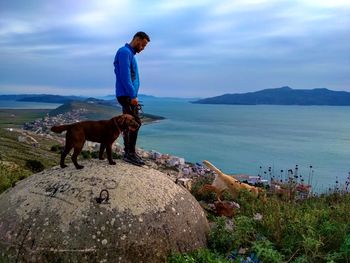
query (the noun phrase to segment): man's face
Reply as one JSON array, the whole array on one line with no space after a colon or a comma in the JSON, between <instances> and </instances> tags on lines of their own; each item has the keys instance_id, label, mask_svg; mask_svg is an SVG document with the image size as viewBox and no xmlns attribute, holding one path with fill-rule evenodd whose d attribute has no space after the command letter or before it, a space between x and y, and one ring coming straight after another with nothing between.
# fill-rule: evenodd
<instances>
[{"instance_id":1,"label":"man's face","mask_svg":"<svg viewBox=\"0 0 350 263\"><path fill-rule=\"evenodd\" d=\"M147 39L145 39L137 38L136 44L134 48L137 53L139 53L144 50L144 49L147 45L148 43Z\"/></svg>"}]
</instances>

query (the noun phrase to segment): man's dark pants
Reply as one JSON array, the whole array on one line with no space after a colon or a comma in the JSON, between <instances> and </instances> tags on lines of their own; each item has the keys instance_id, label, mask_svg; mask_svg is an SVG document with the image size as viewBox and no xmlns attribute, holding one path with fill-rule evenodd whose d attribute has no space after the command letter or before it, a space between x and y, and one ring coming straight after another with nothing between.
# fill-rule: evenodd
<instances>
[{"instance_id":1,"label":"man's dark pants","mask_svg":"<svg viewBox=\"0 0 350 263\"><path fill-rule=\"evenodd\" d=\"M136 152L136 144L138 133L139 128L141 127L141 120L139 116L139 112L137 106L131 104L131 100L130 97L124 96L120 96L116 98L121 106L122 106L123 114L128 114L132 115L135 119L135 120L140 126L136 131L129 131L124 133L124 148L125 154L132 154Z\"/></svg>"}]
</instances>

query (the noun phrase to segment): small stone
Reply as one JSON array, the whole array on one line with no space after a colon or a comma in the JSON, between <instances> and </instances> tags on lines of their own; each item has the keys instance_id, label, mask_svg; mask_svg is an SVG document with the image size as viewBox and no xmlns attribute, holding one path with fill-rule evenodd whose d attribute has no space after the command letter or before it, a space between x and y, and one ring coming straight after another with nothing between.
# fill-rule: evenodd
<instances>
[{"instance_id":1,"label":"small stone","mask_svg":"<svg viewBox=\"0 0 350 263\"><path fill-rule=\"evenodd\" d=\"M106 245L107 244L107 240L105 239L101 241L102 245Z\"/></svg>"}]
</instances>

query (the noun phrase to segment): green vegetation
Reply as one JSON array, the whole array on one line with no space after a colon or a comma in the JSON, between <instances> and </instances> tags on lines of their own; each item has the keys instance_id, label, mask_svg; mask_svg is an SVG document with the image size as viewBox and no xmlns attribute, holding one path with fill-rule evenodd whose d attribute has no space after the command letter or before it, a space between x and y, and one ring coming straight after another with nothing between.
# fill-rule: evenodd
<instances>
[{"instance_id":1,"label":"green vegetation","mask_svg":"<svg viewBox=\"0 0 350 263\"><path fill-rule=\"evenodd\" d=\"M208 248L204 254L213 256L210 262L224 262L223 258L229 259L233 262L306 262L350 262L350 193L330 193L297 202L282 201L275 196L270 196L266 202L253 198L247 193L241 193L237 201L241 207L233 219L221 218L208 213L208 218L214 221L215 226L211 229L208 239ZM169 262L198 262L198 255L204 253L202 249L191 253L179 255L173 255L169 258ZM257 258L252 261L243 261L252 254ZM259 214L263 215L261 219L254 219L254 215ZM237 253L240 249L246 252L242 254ZM208 195L203 198L208 201Z\"/></svg>"},{"instance_id":2,"label":"green vegetation","mask_svg":"<svg viewBox=\"0 0 350 263\"><path fill-rule=\"evenodd\" d=\"M0 164L0 193L1 193L7 189L15 185L16 182L25 178L30 175L31 175L31 172L20 167L12 163L9 163L1 161Z\"/></svg>"},{"instance_id":3,"label":"green vegetation","mask_svg":"<svg viewBox=\"0 0 350 263\"><path fill-rule=\"evenodd\" d=\"M23 179L33 173L42 171L44 169L58 165L59 160L59 156L57 153L50 151L52 145L57 145L57 141L53 140L37 135L30 135L39 143L35 145L29 141L27 142L18 142L18 136L26 136L16 130L11 131L0 128L0 193L15 184L19 180Z\"/></svg>"},{"instance_id":4,"label":"green vegetation","mask_svg":"<svg viewBox=\"0 0 350 263\"><path fill-rule=\"evenodd\" d=\"M45 168L43 164L41 162L37 160L26 160L26 162L25 166L34 173L37 173L43 171Z\"/></svg>"},{"instance_id":5,"label":"green vegetation","mask_svg":"<svg viewBox=\"0 0 350 263\"><path fill-rule=\"evenodd\" d=\"M33 120L42 118L42 117L46 116L46 114L51 110L45 109L0 109L0 128L18 128L22 127L25 122L33 121Z\"/></svg>"},{"instance_id":6,"label":"green vegetation","mask_svg":"<svg viewBox=\"0 0 350 263\"><path fill-rule=\"evenodd\" d=\"M180 255L182 254L176 254L178 253L171 254L168 260L169 263L185 263L183 262L190 263L228 263L233 262L228 260L223 256L211 251L208 249L201 249L191 253Z\"/></svg>"},{"instance_id":7,"label":"green vegetation","mask_svg":"<svg viewBox=\"0 0 350 263\"><path fill-rule=\"evenodd\" d=\"M120 115L121 113L121 109L116 107L118 106L116 104L115 106L108 104L90 103L82 101L70 101L53 110L50 111L50 116L54 116L56 115L65 113L69 111L81 109L81 108L86 109L86 111L83 116L90 120L109 119L113 117L113 116Z\"/></svg>"}]
</instances>

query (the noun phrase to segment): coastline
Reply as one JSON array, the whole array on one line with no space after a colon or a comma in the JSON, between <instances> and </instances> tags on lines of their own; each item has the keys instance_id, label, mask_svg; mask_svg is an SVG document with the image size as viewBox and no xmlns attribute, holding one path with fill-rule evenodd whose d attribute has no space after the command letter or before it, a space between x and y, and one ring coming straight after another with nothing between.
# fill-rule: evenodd
<instances>
[{"instance_id":1,"label":"coastline","mask_svg":"<svg viewBox=\"0 0 350 263\"><path fill-rule=\"evenodd\" d=\"M333 107L296 107L252 106L192 105L187 100L180 100L151 98L143 100L144 108L149 112L166 117L163 121L157 121L146 124L140 131L138 146L148 150L155 149L160 152L169 153L176 156L181 156L193 163L206 159L210 160L228 174L244 173L255 176L262 174L264 179L268 179L264 172L270 177L268 168L271 167L273 176L280 176L280 170L284 170L284 178L289 169L294 169L295 165L299 164L299 172L307 183L310 164L315 172L313 185L316 192L327 192L329 188L334 186L336 181L344 182L349 171L346 153L348 130L346 122L343 121L350 109ZM219 120L214 116L220 116Z\"/></svg>"}]
</instances>

